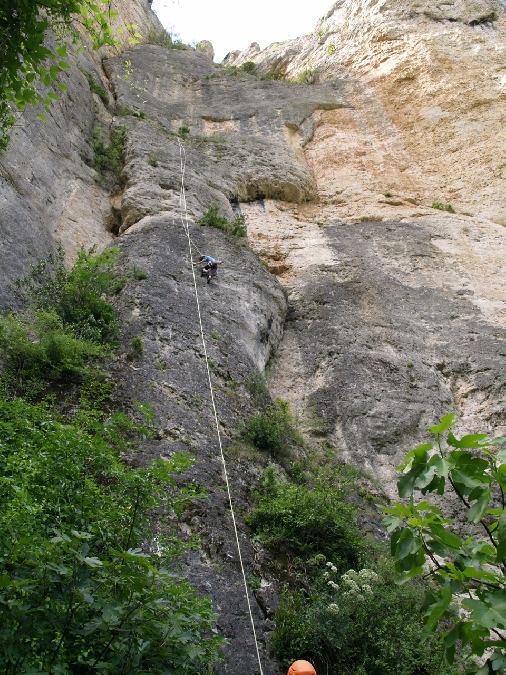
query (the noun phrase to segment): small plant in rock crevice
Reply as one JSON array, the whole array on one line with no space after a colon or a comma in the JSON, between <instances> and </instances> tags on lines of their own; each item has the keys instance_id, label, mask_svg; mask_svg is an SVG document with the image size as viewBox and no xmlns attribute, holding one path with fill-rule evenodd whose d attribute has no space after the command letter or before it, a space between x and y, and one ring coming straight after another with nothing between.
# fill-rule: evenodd
<instances>
[{"instance_id":1,"label":"small plant in rock crevice","mask_svg":"<svg viewBox=\"0 0 506 675\"><path fill-rule=\"evenodd\" d=\"M85 70L80 70L83 74L88 82L91 91L97 94L101 100L103 104L107 107L110 101L109 95L107 91L101 84L97 83L93 76L89 72Z\"/></svg>"},{"instance_id":2,"label":"small plant in rock crevice","mask_svg":"<svg viewBox=\"0 0 506 675\"><path fill-rule=\"evenodd\" d=\"M120 126L111 128L109 145L106 146L103 140L101 127L97 126L94 130L92 140L93 153L92 165L101 178L112 176L116 182L121 182L121 173L125 164L126 138L127 131L126 127Z\"/></svg>"},{"instance_id":3,"label":"small plant in rock crevice","mask_svg":"<svg viewBox=\"0 0 506 675\"><path fill-rule=\"evenodd\" d=\"M316 75L316 70L306 69L296 76L293 83L300 84L314 84Z\"/></svg>"},{"instance_id":4,"label":"small plant in rock crevice","mask_svg":"<svg viewBox=\"0 0 506 675\"><path fill-rule=\"evenodd\" d=\"M455 211L452 205L448 203L444 203L439 201L434 201L432 204L432 208L439 210L446 211L450 213L455 213Z\"/></svg>"},{"instance_id":5,"label":"small plant in rock crevice","mask_svg":"<svg viewBox=\"0 0 506 675\"><path fill-rule=\"evenodd\" d=\"M129 354L128 355L129 359L132 360L140 359L143 356L144 350L141 336L134 336L131 341Z\"/></svg>"}]
</instances>

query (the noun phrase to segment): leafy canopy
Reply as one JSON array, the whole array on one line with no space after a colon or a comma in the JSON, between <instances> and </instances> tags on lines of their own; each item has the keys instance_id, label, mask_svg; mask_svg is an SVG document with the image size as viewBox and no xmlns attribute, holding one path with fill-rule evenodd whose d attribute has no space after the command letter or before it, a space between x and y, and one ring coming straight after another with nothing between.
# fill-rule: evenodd
<instances>
[{"instance_id":1,"label":"leafy canopy","mask_svg":"<svg viewBox=\"0 0 506 675\"><path fill-rule=\"evenodd\" d=\"M221 641L211 633L212 610L208 599L197 597L193 588L176 574L175 559L182 549L175 537L155 533L152 513L160 509L181 511L183 496L168 491L176 485L172 473L179 473L192 464L186 455L159 462L149 469L132 471L120 461L110 443L117 438L118 426L113 419L92 430L58 421L45 404L33 405L18 399L0 402L0 597L1 671L13 675L25 673L83 674L158 673L184 673L195 675L218 657L217 648Z\"/></svg>"},{"instance_id":2,"label":"leafy canopy","mask_svg":"<svg viewBox=\"0 0 506 675\"><path fill-rule=\"evenodd\" d=\"M461 608L460 618L446 635L444 645L449 663L454 661L456 647L459 641L471 657L483 657L487 650L485 665L471 664L467 673L481 675L503 675L506 671L506 514L505 508L506 468L506 449L497 449L506 442L505 438L491 439L485 434L473 434L457 439L450 430L455 422L453 413L443 417L440 423L429 428L436 441L420 445L406 455L398 482L399 497L410 502L397 503L384 511L388 514L384 521L392 535L391 548L402 582L420 575L433 579L433 588L428 596L425 611L426 635L435 630L441 618L447 618L453 602ZM468 527L446 517L441 507L425 495L448 495L459 503ZM421 493L422 499L415 503L416 493Z\"/></svg>"},{"instance_id":3,"label":"leafy canopy","mask_svg":"<svg viewBox=\"0 0 506 675\"><path fill-rule=\"evenodd\" d=\"M58 89L65 91L67 86L59 80L60 73L69 68L67 58L67 37L74 42L79 42L79 27L90 37L94 50L106 45L114 46L118 44L109 22L119 14L111 10L109 0L3 0L0 4L0 102L0 149L5 149L10 141L10 130L16 121L15 110L23 110L28 105L40 105L47 112L51 103L59 96L48 89L54 81L58 81ZM46 36L48 29L53 29L56 44L54 48L49 45ZM132 26L130 42L137 43L140 36L136 31L136 26ZM44 120L44 116L40 112L38 117ZM43 83L45 90L36 84Z\"/></svg>"}]
</instances>

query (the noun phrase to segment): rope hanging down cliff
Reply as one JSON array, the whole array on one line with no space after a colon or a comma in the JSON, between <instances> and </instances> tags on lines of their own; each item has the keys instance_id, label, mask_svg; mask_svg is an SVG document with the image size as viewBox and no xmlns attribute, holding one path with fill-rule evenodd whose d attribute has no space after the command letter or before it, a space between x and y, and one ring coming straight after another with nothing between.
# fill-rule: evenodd
<instances>
[{"instance_id":1,"label":"rope hanging down cliff","mask_svg":"<svg viewBox=\"0 0 506 675\"><path fill-rule=\"evenodd\" d=\"M211 378L211 374L200 308L197 283L194 266L192 265L193 280L198 314L201 337L203 346L212 406L216 427L218 441L225 479L228 498L238 554L243 579L244 589L254 639L260 674L263 675L263 671L260 654L249 594L245 570L244 568L231 492L226 463L222 444L217 411L215 401ZM188 240L190 262L193 258L192 245L189 229L185 188L186 152L184 147L178 139L180 152L181 177L180 198L180 216L181 222Z\"/></svg>"}]
</instances>

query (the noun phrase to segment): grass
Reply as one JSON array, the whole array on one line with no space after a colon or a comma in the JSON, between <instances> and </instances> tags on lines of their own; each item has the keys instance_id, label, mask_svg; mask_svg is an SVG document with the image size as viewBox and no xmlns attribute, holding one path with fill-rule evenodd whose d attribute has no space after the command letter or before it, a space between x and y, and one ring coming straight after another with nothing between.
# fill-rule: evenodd
<instances>
[{"instance_id":1,"label":"grass","mask_svg":"<svg viewBox=\"0 0 506 675\"><path fill-rule=\"evenodd\" d=\"M448 203L444 203L439 201L434 201L432 204L432 208L435 209L449 212L450 213L455 213L455 211L452 205Z\"/></svg>"},{"instance_id":2,"label":"grass","mask_svg":"<svg viewBox=\"0 0 506 675\"><path fill-rule=\"evenodd\" d=\"M316 70L307 69L303 71L293 80L295 84L314 84L316 75Z\"/></svg>"},{"instance_id":3,"label":"grass","mask_svg":"<svg viewBox=\"0 0 506 675\"><path fill-rule=\"evenodd\" d=\"M89 72L85 70L81 70L81 71L87 80L90 88L92 92L97 94L103 103L107 107L110 101L109 95L105 88L101 84L97 83L93 76Z\"/></svg>"},{"instance_id":4,"label":"grass","mask_svg":"<svg viewBox=\"0 0 506 675\"><path fill-rule=\"evenodd\" d=\"M126 136L127 130L125 126L112 127L110 131L110 143L106 146L103 140L101 127L98 126L94 129L92 138L93 156L92 165L101 178L107 174L112 175L117 181L121 182L121 173L125 164Z\"/></svg>"},{"instance_id":5,"label":"grass","mask_svg":"<svg viewBox=\"0 0 506 675\"><path fill-rule=\"evenodd\" d=\"M232 237L245 237L247 233L246 220L244 215L238 215L230 221L224 216L219 216L219 208L217 205L213 205L207 210L198 222L198 225L214 227L221 230Z\"/></svg>"},{"instance_id":6,"label":"grass","mask_svg":"<svg viewBox=\"0 0 506 675\"><path fill-rule=\"evenodd\" d=\"M188 46L184 44L179 38L165 29L159 30L151 29L143 41L144 44L151 44L160 46L170 50L174 49L183 50L187 50Z\"/></svg>"},{"instance_id":7,"label":"grass","mask_svg":"<svg viewBox=\"0 0 506 675\"><path fill-rule=\"evenodd\" d=\"M158 167L160 160L159 155L155 152L153 152L148 155L147 163L151 166L154 167Z\"/></svg>"}]
</instances>

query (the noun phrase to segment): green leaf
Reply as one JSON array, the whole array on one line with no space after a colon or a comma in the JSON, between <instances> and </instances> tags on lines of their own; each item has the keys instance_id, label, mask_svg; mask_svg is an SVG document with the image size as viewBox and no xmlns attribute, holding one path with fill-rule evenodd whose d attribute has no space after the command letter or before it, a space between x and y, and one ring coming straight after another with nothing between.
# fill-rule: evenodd
<instances>
[{"instance_id":1,"label":"green leaf","mask_svg":"<svg viewBox=\"0 0 506 675\"><path fill-rule=\"evenodd\" d=\"M453 434L450 432L447 439L448 444L456 448L474 448L483 447L488 445L480 442L487 438L487 434L479 434L467 435L463 437L459 440L455 438Z\"/></svg>"},{"instance_id":2,"label":"green leaf","mask_svg":"<svg viewBox=\"0 0 506 675\"><path fill-rule=\"evenodd\" d=\"M442 587L439 592L439 601L430 606L426 614L427 617L426 626L429 630L433 628L448 608L451 602L453 596L452 591L449 587Z\"/></svg>"},{"instance_id":3,"label":"green leaf","mask_svg":"<svg viewBox=\"0 0 506 675\"><path fill-rule=\"evenodd\" d=\"M67 55L67 49L66 45L58 45L56 48L57 54L62 58L66 57Z\"/></svg>"},{"instance_id":4,"label":"green leaf","mask_svg":"<svg viewBox=\"0 0 506 675\"><path fill-rule=\"evenodd\" d=\"M469 511L467 520L476 524L481 521L489 504L491 498L491 494L489 490L486 490L483 494L471 507Z\"/></svg>"},{"instance_id":5,"label":"green leaf","mask_svg":"<svg viewBox=\"0 0 506 675\"><path fill-rule=\"evenodd\" d=\"M456 422L454 413L451 413L444 416L439 424L434 426L429 426L428 429L431 433L435 434L439 434L444 432L451 428Z\"/></svg>"},{"instance_id":6,"label":"green leaf","mask_svg":"<svg viewBox=\"0 0 506 675\"><path fill-rule=\"evenodd\" d=\"M496 559L499 564L506 556L506 509L503 510L498 520L497 533L498 538L497 557Z\"/></svg>"},{"instance_id":7,"label":"green leaf","mask_svg":"<svg viewBox=\"0 0 506 675\"><path fill-rule=\"evenodd\" d=\"M462 603L464 607L471 610L471 618L475 623L488 629L506 629L506 589L492 593L485 593L483 599L478 600L472 599L465 599Z\"/></svg>"},{"instance_id":8,"label":"green leaf","mask_svg":"<svg viewBox=\"0 0 506 675\"><path fill-rule=\"evenodd\" d=\"M46 123L47 121L47 119L40 113L38 113L37 116L38 119Z\"/></svg>"},{"instance_id":9,"label":"green leaf","mask_svg":"<svg viewBox=\"0 0 506 675\"><path fill-rule=\"evenodd\" d=\"M400 560L411 554L415 554L422 545L421 539L409 528L403 528L399 533L398 537L395 538L395 546L392 551L396 560ZM392 538L392 545L394 545L394 538Z\"/></svg>"},{"instance_id":10,"label":"green leaf","mask_svg":"<svg viewBox=\"0 0 506 675\"><path fill-rule=\"evenodd\" d=\"M438 541L451 548L457 549L461 548L463 543L461 538L457 535L445 529L442 525L436 524L430 524L428 527L432 534Z\"/></svg>"}]
</instances>

